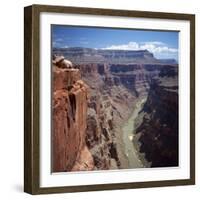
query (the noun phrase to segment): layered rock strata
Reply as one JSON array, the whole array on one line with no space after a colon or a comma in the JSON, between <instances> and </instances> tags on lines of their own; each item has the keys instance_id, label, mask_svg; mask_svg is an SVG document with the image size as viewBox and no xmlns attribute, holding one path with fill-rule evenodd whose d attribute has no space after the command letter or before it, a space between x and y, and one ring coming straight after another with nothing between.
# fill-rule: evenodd
<instances>
[{"instance_id":1,"label":"layered rock strata","mask_svg":"<svg viewBox=\"0 0 200 200\"><path fill-rule=\"evenodd\" d=\"M53 116L53 135L52 139L53 147L53 172L59 172L75 170L92 170L94 166L93 159L90 152L89 152L85 142L86 134L86 129L88 93L88 87L81 79L81 75L79 69L75 69L71 63L63 58L54 59L53 72L53 92L52 96Z\"/></svg>"},{"instance_id":2,"label":"layered rock strata","mask_svg":"<svg viewBox=\"0 0 200 200\"><path fill-rule=\"evenodd\" d=\"M53 51L54 54L61 55L69 59L74 63L83 64L89 64L93 63L98 64L107 63L120 64L139 63L155 63L159 62L153 55L152 53L147 50L135 50L137 51L131 50L116 50L96 49L88 48L76 47L73 47L69 48L54 48Z\"/></svg>"},{"instance_id":3,"label":"layered rock strata","mask_svg":"<svg viewBox=\"0 0 200 200\"><path fill-rule=\"evenodd\" d=\"M153 129L146 129L146 134L140 137L140 140L144 140L143 145L137 150L147 154L147 159L145 156L142 160L146 159L150 164L152 161L152 167L157 166L165 166L176 165L178 152L177 147L178 129L175 125L171 128L170 120L168 116L170 114L173 122L177 123L178 94L177 85L177 65L160 65L142 64L138 65L132 64L125 65L109 64L84 64L77 67L80 68L83 79L90 87L91 98L88 104L87 133L86 142L94 158L96 169L112 169L111 160L114 164L115 168L128 168L126 159L123 153L123 145L120 145L122 139L121 136L121 126L131 113L137 99L143 96L148 96L146 105L152 101L159 101L153 104L149 112L152 117L157 109L156 114L157 118L154 118L146 123ZM157 132L158 127L152 125L155 123L157 124L162 123L158 126L164 126L162 120L168 121L168 131L173 135L170 139L172 145L167 147L166 143L157 150L153 150L157 144L153 139L148 141L149 133L153 132ZM172 155L164 162L162 156L158 155L157 151ZM164 141L165 129L159 131L163 136L162 140ZM146 121L145 117L140 120L143 125ZM157 158L157 163L155 163L153 156ZM168 109L167 105L172 107L172 109ZM137 128L138 137L140 134L138 130ZM149 156L151 151L153 155ZM140 128L144 126L141 124Z\"/></svg>"},{"instance_id":4,"label":"layered rock strata","mask_svg":"<svg viewBox=\"0 0 200 200\"><path fill-rule=\"evenodd\" d=\"M86 142L93 156L95 164L95 169L107 169L128 168L128 163L126 157L124 153L124 146L122 138L121 127L125 120L127 120L132 111L132 105L134 105L135 99L134 95L122 84L119 78L111 74L109 65L105 64L89 64L85 65L79 65L78 68L80 68L83 80L86 82L89 87L91 97L88 103L87 132Z\"/></svg>"},{"instance_id":5,"label":"layered rock strata","mask_svg":"<svg viewBox=\"0 0 200 200\"><path fill-rule=\"evenodd\" d=\"M124 153L124 147L121 128L132 112L137 101L140 97L144 96L147 100L137 119L134 143L136 144L138 151L150 163L152 167L169 166L177 166L178 160L178 88L177 83L178 65L174 63L170 63L166 60L162 62L154 58L152 54L147 51L133 51L129 52L123 51L101 51L79 48L73 49L61 49L55 50L61 54L69 56L75 64L73 66L70 61L64 61L64 57L54 60L54 101L60 103L60 111L55 109L55 128L55 138L60 137L55 144L55 150L58 145L56 156L62 155L63 161L56 157L60 166L61 171L100 170L129 168L126 156ZM62 134L56 133L59 129ZM69 125L70 123L70 127L62 128Z\"/></svg>"},{"instance_id":6,"label":"layered rock strata","mask_svg":"<svg viewBox=\"0 0 200 200\"><path fill-rule=\"evenodd\" d=\"M139 153L145 153L145 158L151 163L151 167L165 167L178 166L178 103L178 84L177 77L163 76L158 79L151 82L150 89L147 100L137 119L136 139L135 143L138 147Z\"/></svg>"}]
</instances>

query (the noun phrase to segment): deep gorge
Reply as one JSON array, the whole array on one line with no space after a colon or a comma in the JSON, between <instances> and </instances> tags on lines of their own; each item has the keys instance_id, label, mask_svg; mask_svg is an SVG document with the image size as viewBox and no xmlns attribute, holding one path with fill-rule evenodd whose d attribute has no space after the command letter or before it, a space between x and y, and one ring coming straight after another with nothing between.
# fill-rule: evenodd
<instances>
[{"instance_id":1,"label":"deep gorge","mask_svg":"<svg viewBox=\"0 0 200 200\"><path fill-rule=\"evenodd\" d=\"M133 123L134 127L133 132L132 144L136 150L136 154L141 161L143 166L150 167L178 166L178 64L162 63L146 51L142 52L129 52L118 52L100 51L101 59L93 61L95 52L90 56L85 57L81 50L68 49L62 50L55 49L54 54L67 56L65 57L74 64L65 68L58 67L59 63L54 63L54 108L54 122L53 126L55 143L54 151L55 171L70 171L120 169L130 168L129 162L126 154L122 127L130 118L135 109L139 99L145 99L137 113ZM133 55L135 59L131 59Z\"/></svg>"}]
</instances>

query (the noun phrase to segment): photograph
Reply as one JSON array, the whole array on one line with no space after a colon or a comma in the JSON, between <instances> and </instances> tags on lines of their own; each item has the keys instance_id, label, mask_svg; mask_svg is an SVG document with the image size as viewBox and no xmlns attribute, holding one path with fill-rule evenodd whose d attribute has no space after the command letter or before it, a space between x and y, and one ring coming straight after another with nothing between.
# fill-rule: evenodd
<instances>
[{"instance_id":1,"label":"photograph","mask_svg":"<svg viewBox=\"0 0 200 200\"><path fill-rule=\"evenodd\" d=\"M179 167L179 76L179 31L171 30L158 30L104 27L51 24L51 70L51 156L51 173L66 172L75 172L109 170L131 170L143 168L170 168Z\"/></svg>"},{"instance_id":2,"label":"photograph","mask_svg":"<svg viewBox=\"0 0 200 200\"><path fill-rule=\"evenodd\" d=\"M24 23L24 121L24 191L31 194L43 194L109 190L174 186L195 184L195 21L195 15L186 13L155 12L135 10L124 10L78 7L43 5L32 5L25 8Z\"/></svg>"}]
</instances>

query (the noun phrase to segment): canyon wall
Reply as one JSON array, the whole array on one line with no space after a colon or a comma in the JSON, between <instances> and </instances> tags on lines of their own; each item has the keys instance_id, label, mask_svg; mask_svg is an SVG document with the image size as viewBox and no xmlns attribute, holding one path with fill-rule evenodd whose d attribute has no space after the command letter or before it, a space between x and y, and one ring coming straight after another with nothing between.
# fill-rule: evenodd
<instances>
[{"instance_id":1,"label":"canyon wall","mask_svg":"<svg viewBox=\"0 0 200 200\"><path fill-rule=\"evenodd\" d=\"M70 48L68 49L59 49L60 54L67 55L72 59L75 64L65 61L64 64L59 64L60 60L54 62L53 74L54 80L53 108L54 124L53 128L54 134L54 153L55 157L53 166L56 171L67 171L120 169L129 168L127 158L124 151L124 145L122 137L122 127L129 117L135 108L137 100L144 96L147 100L139 114L136 121L136 135L133 141L141 155L150 163L152 167L165 166L176 166L178 158L178 83L177 79L178 71L178 65L173 63L167 63L167 59L161 62L153 57L148 51L115 51L95 50L79 48Z\"/></svg>"},{"instance_id":2,"label":"canyon wall","mask_svg":"<svg viewBox=\"0 0 200 200\"><path fill-rule=\"evenodd\" d=\"M152 161L152 167L159 166L176 166L178 158L178 84L177 78L178 70L177 65L163 64L85 64L77 66L80 68L83 79L90 87L91 100L88 104L87 133L86 142L94 159L96 169L106 169L113 168L112 164L114 163L115 168L127 168L126 156L123 155L123 145L120 145L121 135L121 126L128 117L134 108L135 103L137 99L143 96L148 96L142 115L141 123L137 130L139 138L138 142L142 144L137 150L146 154L145 158L150 164ZM152 120L146 120L148 116Z\"/></svg>"},{"instance_id":3,"label":"canyon wall","mask_svg":"<svg viewBox=\"0 0 200 200\"><path fill-rule=\"evenodd\" d=\"M75 170L93 170L93 159L87 147L85 142L86 132L87 104L88 98L88 86L82 81L79 69L73 68L72 64L63 59L58 62L54 62L53 69L53 92L52 96L53 116L53 123L52 127L53 131L52 141L53 147L53 172L59 172Z\"/></svg>"},{"instance_id":4,"label":"canyon wall","mask_svg":"<svg viewBox=\"0 0 200 200\"><path fill-rule=\"evenodd\" d=\"M121 84L111 75L109 70L109 66L105 64L88 64L86 65L79 65L83 80L86 82L89 87L90 97L88 104L87 124L86 135L86 143L93 157L94 161L95 169L98 170L114 169L123 168L127 168L128 164L123 151L123 144L120 130L119 126L122 124L123 120L127 119L131 111L129 107L134 103L135 99L133 95Z\"/></svg>"},{"instance_id":5,"label":"canyon wall","mask_svg":"<svg viewBox=\"0 0 200 200\"><path fill-rule=\"evenodd\" d=\"M173 69L168 69L168 71L165 69L160 72L158 79L152 80L147 100L142 109L137 119L136 139L135 144L136 145L140 144L138 149L141 153L145 153L145 157L147 161L151 162L151 167L163 167L178 166L178 82L176 70L173 71L173 75L169 72Z\"/></svg>"}]
</instances>

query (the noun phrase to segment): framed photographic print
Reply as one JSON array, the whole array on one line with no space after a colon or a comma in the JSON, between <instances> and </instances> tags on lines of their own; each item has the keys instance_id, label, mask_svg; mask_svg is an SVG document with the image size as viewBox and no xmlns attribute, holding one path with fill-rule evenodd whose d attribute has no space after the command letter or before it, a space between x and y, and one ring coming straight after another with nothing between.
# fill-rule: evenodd
<instances>
[{"instance_id":1,"label":"framed photographic print","mask_svg":"<svg viewBox=\"0 0 200 200\"><path fill-rule=\"evenodd\" d=\"M24 191L33 194L88 191L132 188L186 185L195 184L195 15L186 14L117 10L39 5L34 5L25 8L24 17L25 22L24 43L24 58L25 62L24 71L24 89L25 93L24 110Z\"/></svg>"}]
</instances>

